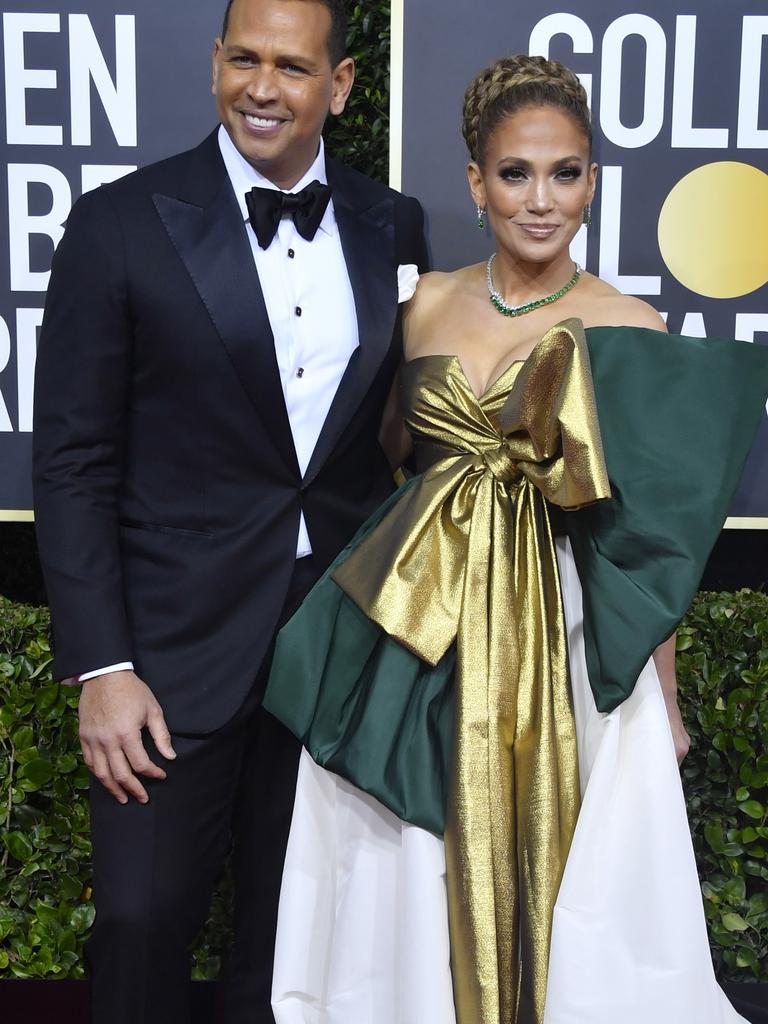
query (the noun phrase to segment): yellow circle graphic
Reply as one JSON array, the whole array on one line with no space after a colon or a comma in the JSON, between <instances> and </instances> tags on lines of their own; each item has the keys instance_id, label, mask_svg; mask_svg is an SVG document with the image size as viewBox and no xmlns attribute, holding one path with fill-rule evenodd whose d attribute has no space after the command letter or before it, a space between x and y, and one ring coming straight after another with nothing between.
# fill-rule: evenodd
<instances>
[{"instance_id":1,"label":"yellow circle graphic","mask_svg":"<svg viewBox=\"0 0 768 1024\"><path fill-rule=\"evenodd\" d=\"M722 161L704 165L687 174L674 186L664 203L659 217L658 237L661 254L668 269L681 284L700 295L715 298L732 298L748 294L768 282L768 175L751 165L739 162Z\"/></svg>"}]
</instances>

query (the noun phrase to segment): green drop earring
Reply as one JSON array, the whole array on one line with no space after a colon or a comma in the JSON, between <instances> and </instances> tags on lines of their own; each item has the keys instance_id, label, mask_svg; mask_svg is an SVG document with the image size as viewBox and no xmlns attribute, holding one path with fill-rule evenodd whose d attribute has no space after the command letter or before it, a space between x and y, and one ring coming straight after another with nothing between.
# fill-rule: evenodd
<instances>
[{"instance_id":1,"label":"green drop earring","mask_svg":"<svg viewBox=\"0 0 768 1024\"><path fill-rule=\"evenodd\" d=\"M588 203L585 207L583 213L583 221L584 225L588 228L591 226L592 222L591 203Z\"/></svg>"},{"instance_id":2,"label":"green drop earring","mask_svg":"<svg viewBox=\"0 0 768 1024\"><path fill-rule=\"evenodd\" d=\"M485 218L484 220L485 210L477 203L477 225L478 229L483 230L485 227Z\"/></svg>"}]
</instances>

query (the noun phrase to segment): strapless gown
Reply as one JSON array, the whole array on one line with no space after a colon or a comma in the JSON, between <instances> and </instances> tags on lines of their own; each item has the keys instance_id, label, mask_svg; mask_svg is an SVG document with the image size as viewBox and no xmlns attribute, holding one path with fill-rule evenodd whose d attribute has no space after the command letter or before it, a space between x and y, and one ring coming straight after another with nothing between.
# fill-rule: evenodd
<instances>
[{"instance_id":1,"label":"strapless gown","mask_svg":"<svg viewBox=\"0 0 768 1024\"><path fill-rule=\"evenodd\" d=\"M722 1024L741 1020L716 984L681 786L664 701L650 652L674 630L694 593L705 558L719 530L768 392L768 354L734 342L704 342L628 328L582 330L579 321L566 321L549 331L526 361L511 364L481 397L473 393L456 356L419 357L404 367L401 399L421 469L369 520L280 634L265 703L304 743L282 889L273 983L276 1024Z\"/></svg>"}]
</instances>

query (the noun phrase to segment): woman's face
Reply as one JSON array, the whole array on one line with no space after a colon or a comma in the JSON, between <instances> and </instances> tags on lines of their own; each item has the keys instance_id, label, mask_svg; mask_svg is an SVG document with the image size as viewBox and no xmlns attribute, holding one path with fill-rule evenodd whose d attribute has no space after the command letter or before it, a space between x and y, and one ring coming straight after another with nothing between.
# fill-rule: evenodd
<instances>
[{"instance_id":1,"label":"woman's face","mask_svg":"<svg viewBox=\"0 0 768 1024\"><path fill-rule=\"evenodd\" d=\"M588 141L574 118L555 106L527 107L504 119L487 140L482 168L472 162L467 169L473 200L484 207L499 250L520 261L540 263L553 261L565 252L583 221L583 211L594 195L597 165L589 162Z\"/></svg>"}]
</instances>

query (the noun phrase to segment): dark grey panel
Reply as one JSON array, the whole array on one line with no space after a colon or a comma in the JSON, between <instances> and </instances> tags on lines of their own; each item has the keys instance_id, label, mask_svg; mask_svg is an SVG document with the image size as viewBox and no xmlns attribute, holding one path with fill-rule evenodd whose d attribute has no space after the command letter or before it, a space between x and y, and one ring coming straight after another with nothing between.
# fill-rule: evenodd
<instances>
[{"instance_id":1,"label":"dark grey panel","mask_svg":"<svg viewBox=\"0 0 768 1024\"><path fill-rule=\"evenodd\" d=\"M610 179L621 173L621 201L618 222L599 183L587 245L587 269L607 276L609 260L599 261L601 237L619 230L620 243L613 253L619 275L659 278L659 289L635 292L667 315L670 331L697 333L687 314L701 314L707 336L734 337L738 314L764 314L768 319L768 285L738 298L716 300L697 294L680 284L665 266L658 243L658 216L672 187L693 169L715 161L738 161L768 171L768 53L768 35L762 43L762 72L747 79L748 89L759 94L758 128L766 131L757 148L737 147L743 18L768 15L765 4L711 0L604 3L600 0L531 4L501 0L439 0L406 0L402 189L420 198L426 208L434 267L447 270L488 258L492 242L489 233L479 231L466 182L467 153L459 130L464 89L478 71L499 56L529 51L532 32L542 20L557 13L579 17L592 43L580 53L567 34L555 35L549 52L581 74L591 74L595 157ZM622 46L620 82L608 86L600 80L606 33L616 20L630 14L652 19L665 53L663 62L651 61L653 83L664 88L663 119L658 134L641 147L629 148L610 140L601 130L601 113L619 88L619 120L630 129L643 122L647 44L639 35L630 35ZM678 22L678 17L695 17L695 46L680 45L680 72L694 59L692 125L697 128L727 128L729 135L726 148L682 145L679 131L673 141L673 104L682 110L687 74L675 75L677 34L690 30L691 22ZM768 517L768 419L762 427L732 510L734 516ZM768 321L765 330L754 335L756 344L768 344ZM712 204L727 204L731 196L712 194ZM633 292L627 281L616 283Z\"/></svg>"}]
</instances>

